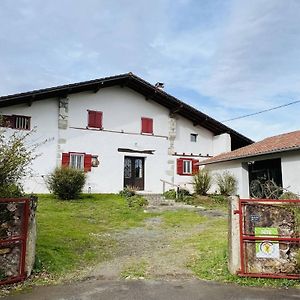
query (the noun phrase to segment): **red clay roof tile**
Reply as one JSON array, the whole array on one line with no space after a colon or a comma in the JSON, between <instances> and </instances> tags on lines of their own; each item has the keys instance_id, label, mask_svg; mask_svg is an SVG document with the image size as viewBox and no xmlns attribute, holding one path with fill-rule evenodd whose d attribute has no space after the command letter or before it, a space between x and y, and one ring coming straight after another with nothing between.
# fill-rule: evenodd
<instances>
[{"instance_id":1,"label":"red clay roof tile","mask_svg":"<svg viewBox=\"0 0 300 300\"><path fill-rule=\"evenodd\" d=\"M286 151L300 149L300 130L297 131L291 132L267 138L263 140L244 147L238 149L233 151L220 154L214 157L203 161L198 164L203 165L232 160L248 157L273 153Z\"/></svg>"}]
</instances>

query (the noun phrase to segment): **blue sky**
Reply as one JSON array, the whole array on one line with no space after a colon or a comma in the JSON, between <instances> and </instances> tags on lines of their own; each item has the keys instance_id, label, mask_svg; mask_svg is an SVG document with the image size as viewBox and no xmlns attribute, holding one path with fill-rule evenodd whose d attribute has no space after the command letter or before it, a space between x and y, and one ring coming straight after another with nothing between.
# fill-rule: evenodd
<instances>
[{"instance_id":1,"label":"blue sky","mask_svg":"<svg viewBox=\"0 0 300 300\"><path fill-rule=\"evenodd\" d=\"M166 91L220 121L266 109L300 99L300 0L176 0L105 0L54 0L50 1L30 0L1 0L0 5L0 94L2 95L129 72L130 71L152 83L159 81L164 82ZM256 116L224 123L256 141L265 137L299 129L299 121L300 103Z\"/></svg>"}]
</instances>

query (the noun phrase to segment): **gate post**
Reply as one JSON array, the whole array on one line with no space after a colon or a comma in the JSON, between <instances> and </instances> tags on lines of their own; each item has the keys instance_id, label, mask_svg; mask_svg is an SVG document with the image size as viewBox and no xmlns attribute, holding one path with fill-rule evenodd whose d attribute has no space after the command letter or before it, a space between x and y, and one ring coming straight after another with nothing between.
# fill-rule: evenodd
<instances>
[{"instance_id":1,"label":"gate post","mask_svg":"<svg viewBox=\"0 0 300 300\"><path fill-rule=\"evenodd\" d=\"M228 268L230 273L235 275L239 272L241 267L240 246L240 239L239 210L239 200L240 200L238 196L230 196L229 199L229 207L228 238Z\"/></svg>"}]
</instances>

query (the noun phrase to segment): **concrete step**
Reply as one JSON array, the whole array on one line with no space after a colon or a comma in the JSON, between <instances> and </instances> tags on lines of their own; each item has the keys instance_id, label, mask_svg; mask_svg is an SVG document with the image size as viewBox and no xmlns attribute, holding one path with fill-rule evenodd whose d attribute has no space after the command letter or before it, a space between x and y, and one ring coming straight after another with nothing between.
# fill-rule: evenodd
<instances>
[{"instance_id":1,"label":"concrete step","mask_svg":"<svg viewBox=\"0 0 300 300\"><path fill-rule=\"evenodd\" d=\"M138 192L137 194L141 195L147 199L149 204L147 205L150 206L155 206L170 205L174 205L175 201L173 200L165 199L165 197L161 194L157 194L151 193L153 194L148 193Z\"/></svg>"}]
</instances>

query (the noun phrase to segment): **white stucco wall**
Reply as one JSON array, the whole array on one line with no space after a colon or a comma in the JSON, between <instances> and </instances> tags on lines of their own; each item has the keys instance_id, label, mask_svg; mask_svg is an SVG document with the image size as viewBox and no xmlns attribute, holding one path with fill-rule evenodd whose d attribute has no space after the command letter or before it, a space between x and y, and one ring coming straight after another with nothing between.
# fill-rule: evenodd
<instances>
[{"instance_id":1,"label":"white stucco wall","mask_svg":"<svg viewBox=\"0 0 300 300\"><path fill-rule=\"evenodd\" d=\"M221 173L225 171L229 171L237 178L238 182L238 188L237 193L240 197L245 198L249 198L249 183L248 166L248 162L280 158L281 160L281 164L282 180L283 188L287 189L292 192L296 193L300 195L300 150L296 151L291 151L267 155L258 156L252 157L245 159L230 161L222 163L217 163L210 165L204 166L213 174L217 173ZM210 191L212 192L216 190L216 185L213 185Z\"/></svg>"},{"instance_id":2,"label":"white stucco wall","mask_svg":"<svg viewBox=\"0 0 300 300\"><path fill-rule=\"evenodd\" d=\"M228 133L224 133L213 137L213 156L215 156L221 153L231 151L231 138L229 134Z\"/></svg>"},{"instance_id":3,"label":"white stucco wall","mask_svg":"<svg viewBox=\"0 0 300 300\"><path fill-rule=\"evenodd\" d=\"M295 151L291 152L288 152L283 155L282 155L281 159L282 167L282 173L283 187L286 188L291 191L300 195L300 151Z\"/></svg>"},{"instance_id":4,"label":"white stucco wall","mask_svg":"<svg viewBox=\"0 0 300 300\"><path fill-rule=\"evenodd\" d=\"M213 164L205 166L205 168L209 170L213 178L213 183L211 189L208 191L211 193L218 192L218 187L215 180L216 174L221 174L226 171L227 171L231 174L236 178L238 183L237 188L237 192L236 194L240 196L242 198L248 198L249 196L249 183L248 185L249 178L248 173L247 164L245 164L240 161L230 161L232 162L227 162L215 164Z\"/></svg>"},{"instance_id":5,"label":"white stucco wall","mask_svg":"<svg viewBox=\"0 0 300 300\"><path fill-rule=\"evenodd\" d=\"M87 172L88 178L86 188L91 187L92 192L119 192L123 187L123 169L125 156L145 157L145 191L155 193L162 192L163 184L160 179L179 184L190 184L193 177L177 175L176 161L180 156L173 155L177 152L201 161L205 158L194 155L211 155L216 152L215 146L221 149L228 147L228 136L215 138L212 132L200 126L194 126L192 122L178 115L171 120L168 109L151 100L146 100L145 97L128 88L114 87L101 89L96 93L92 92L84 92L68 96L68 108L66 112L68 123L66 129L58 129L59 113L59 99L52 99L33 102L31 106L25 105L12 106L0 109L2 114L17 114L31 116L32 125L37 127L37 131L32 136L32 141L50 140L38 149L42 155L33 162L34 175L26 181L26 192L42 193L48 191L44 183L44 176L50 173L55 167L61 163L60 158L62 152L78 152L87 153L98 156L100 163L99 167L93 167L91 172ZM103 111L103 130L95 130L87 129L88 110ZM153 135L141 135L141 117L153 118ZM136 150L153 150L155 154L147 154L118 152L118 148L128 148ZM175 126L175 140L171 147L170 135L172 121ZM190 133L197 133L197 142L191 142Z\"/></svg>"}]
</instances>

